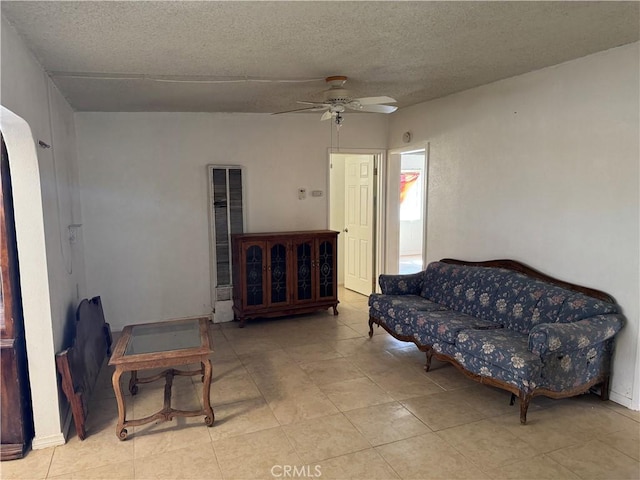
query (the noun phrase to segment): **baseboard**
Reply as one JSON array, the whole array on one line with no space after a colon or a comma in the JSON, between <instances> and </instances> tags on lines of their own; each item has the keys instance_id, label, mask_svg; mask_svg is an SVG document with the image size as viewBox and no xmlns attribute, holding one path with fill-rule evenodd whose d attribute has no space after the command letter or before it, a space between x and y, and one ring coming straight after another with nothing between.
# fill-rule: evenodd
<instances>
[{"instance_id":1,"label":"baseboard","mask_svg":"<svg viewBox=\"0 0 640 480\"><path fill-rule=\"evenodd\" d=\"M623 395L620 394L612 390L610 390L609 394L609 398L610 400L627 408L632 409L632 399Z\"/></svg>"},{"instance_id":2,"label":"baseboard","mask_svg":"<svg viewBox=\"0 0 640 480\"><path fill-rule=\"evenodd\" d=\"M61 432L57 434L44 437L35 437L32 442L32 449L35 450L47 448L65 444L65 435Z\"/></svg>"}]
</instances>

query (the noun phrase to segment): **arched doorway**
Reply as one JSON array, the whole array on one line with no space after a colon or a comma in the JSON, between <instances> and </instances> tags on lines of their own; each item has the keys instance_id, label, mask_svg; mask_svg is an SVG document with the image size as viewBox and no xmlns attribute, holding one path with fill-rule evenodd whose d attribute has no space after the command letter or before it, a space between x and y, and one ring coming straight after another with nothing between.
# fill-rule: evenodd
<instances>
[{"instance_id":1,"label":"arched doorway","mask_svg":"<svg viewBox=\"0 0 640 480\"><path fill-rule=\"evenodd\" d=\"M20 277L27 353L31 390L35 436L32 443L34 449L64 444L59 404L52 325L50 289L45 244L44 221L41 197L41 188L36 147L31 129L26 121L5 107L0 106L0 127L8 150L11 174Z\"/></svg>"}]
</instances>

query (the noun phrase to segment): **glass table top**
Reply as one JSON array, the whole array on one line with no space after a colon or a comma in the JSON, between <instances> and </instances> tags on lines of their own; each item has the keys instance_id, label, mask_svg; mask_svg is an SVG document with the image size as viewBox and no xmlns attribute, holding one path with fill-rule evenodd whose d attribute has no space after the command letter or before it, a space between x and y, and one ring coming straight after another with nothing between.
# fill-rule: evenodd
<instances>
[{"instance_id":1,"label":"glass table top","mask_svg":"<svg viewBox=\"0 0 640 480\"><path fill-rule=\"evenodd\" d=\"M201 346L201 338L198 318L183 322L175 323L148 325L137 325L132 328L131 336L124 352L125 356L193 348L197 348Z\"/></svg>"}]
</instances>

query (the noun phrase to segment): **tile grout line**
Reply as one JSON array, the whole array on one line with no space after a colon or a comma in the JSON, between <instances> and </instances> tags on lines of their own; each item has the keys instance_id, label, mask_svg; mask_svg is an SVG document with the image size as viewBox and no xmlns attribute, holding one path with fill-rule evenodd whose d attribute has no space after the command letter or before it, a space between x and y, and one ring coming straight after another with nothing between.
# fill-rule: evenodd
<instances>
[{"instance_id":1,"label":"tile grout line","mask_svg":"<svg viewBox=\"0 0 640 480\"><path fill-rule=\"evenodd\" d=\"M48 463L47 470L44 478L46 479L49 477L49 473L51 469L51 466L53 461L53 457L55 453L56 449L60 446L55 446L52 453ZM67 441L67 440L65 437L65 445Z\"/></svg>"}]
</instances>

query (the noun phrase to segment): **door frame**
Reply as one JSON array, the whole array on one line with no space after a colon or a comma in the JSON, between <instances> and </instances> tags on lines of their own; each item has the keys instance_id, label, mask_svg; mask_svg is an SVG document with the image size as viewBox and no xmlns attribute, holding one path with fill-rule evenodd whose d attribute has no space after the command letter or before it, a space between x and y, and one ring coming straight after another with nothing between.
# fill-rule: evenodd
<instances>
[{"instance_id":1,"label":"door frame","mask_svg":"<svg viewBox=\"0 0 640 480\"><path fill-rule=\"evenodd\" d=\"M0 104L0 125L8 152L12 180L15 224L18 247L18 254L27 355L29 365L35 435L32 441L32 450L65 444L64 423L69 424L59 414L66 415L61 406L54 361L55 354L51 298L46 251L43 207L41 202L42 192L35 138L27 121ZM72 421L69 414L67 420Z\"/></svg>"},{"instance_id":2,"label":"door frame","mask_svg":"<svg viewBox=\"0 0 640 480\"><path fill-rule=\"evenodd\" d=\"M386 254L385 273L397 274L399 270L399 229L400 225L399 214L399 205L393 204L393 199L399 200L399 182L394 182L395 177L394 172L400 173L400 155L424 150L425 160L424 176L425 174L423 204L423 235L422 250L423 266L427 264L428 224L428 201L430 178L430 173L429 151L430 145L428 141L422 141L409 144L399 148L389 150L387 157L387 165L385 171L387 177L385 182L387 189L387 210L389 214L385 219L387 232L395 232L387 237L387 242L385 246ZM397 170L392 163L393 161L397 162Z\"/></svg>"},{"instance_id":3,"label":"door frame","mask_svg":"<svg viewBox=\"0 0 640 480\"><path fill-rule=\"evenodd\" d=\"M328 229L330 224L331 206L330 200L331 196L331 155L336 154L343 155L372 155L374 158L374 196L373 200L374 236L373 234L374 243L373 247L374 255L372 269L373 281L372 292L379 290L377 279L379 274L384 272L386 246L386 182L387 156L387 150L383 149L353 148L336 150L332 148L327 148L327 168L326 181L327 185L326 206L326 224Z\"/></svg>"}]
</instances>

